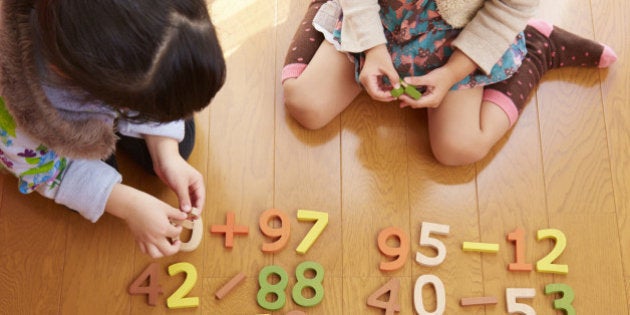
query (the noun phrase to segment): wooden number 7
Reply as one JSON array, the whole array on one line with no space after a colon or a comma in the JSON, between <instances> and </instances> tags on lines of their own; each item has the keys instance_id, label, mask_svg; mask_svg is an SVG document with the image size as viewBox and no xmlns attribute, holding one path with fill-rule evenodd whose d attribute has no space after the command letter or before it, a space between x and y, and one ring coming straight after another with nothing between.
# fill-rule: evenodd
<instances>
[{"instance_id":1,"label":"wooden number 7","mask_svg":"<svg viewBox=\"0 0 630 315\"><path fill-rule=\"evenodd\" d=\"M314 225L301 242L297 247L296 251L301 254L305 254L320 235L327 225L328 223L328 213L316 211L306 210L298 210L297 217L298 221L315 221Z\"/></svg>"}]
</instances>

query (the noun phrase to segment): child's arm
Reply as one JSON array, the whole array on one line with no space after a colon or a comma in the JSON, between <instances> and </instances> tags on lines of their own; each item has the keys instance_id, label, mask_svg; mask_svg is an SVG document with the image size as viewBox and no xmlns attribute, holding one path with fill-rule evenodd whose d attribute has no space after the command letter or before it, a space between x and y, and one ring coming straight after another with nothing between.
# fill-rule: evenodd
<instances>
[{"instance_id":1,"label":"child's arm","mask_svg":"<svg viewBox=\"0 0 630 315\"><path fill-rule=\"evenodd\" d=\"M178 220L185 220L188 215L150 195L123 184L116 184L113 188L106 205L105 211L124 220L127 224L134 235L139 246L142 252L149 255L154 258L171 255L177 253L181 245L180 240L170 241L177 238L182 230L181 226L174 226L171 222Z\"/></svg>"},{"instance_id":2,"label":"child's arm","mask_svg":"<svg viewBox=\"0 0 630 315\"><path fill-rule=\"evenodd\" d=\"M179 200L181 210L187 213L194 207L199 211L203 209L205 201L205 187L203 175L193 167L179 154L178 143L175 139L163 136L149 135L144 135L145 140L153 162L154 170L158 177L170 187L176 194Z\"/></svg>"}]
</instances>

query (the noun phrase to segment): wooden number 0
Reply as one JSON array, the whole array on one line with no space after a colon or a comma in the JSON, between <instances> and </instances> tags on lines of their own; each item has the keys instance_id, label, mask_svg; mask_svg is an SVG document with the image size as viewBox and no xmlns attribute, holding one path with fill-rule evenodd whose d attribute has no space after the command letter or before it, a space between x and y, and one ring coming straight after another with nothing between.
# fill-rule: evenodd
<instances>
[{"instance_id":1,"label":"wooden number 0","mask_svg":"<svg viewBox=\"0 0 630 315\"><path fill-rule=\"evenodd\" d=\"M190 238L188 242L182 242L180 249L180 251L189 252L195 250L201 242L203 234L203 225L202 218L198 217L195 221L186 220L182 222L182 227L191 230L191 234Z\"/></svg>"},{"instance_id":2,"label":"wooden number 0","mask_svg":"<svg viewBox=\"0 0 630 315\"><path fill-rule=\"evenodd\" d=\"M421 275L416 281L414 289L414 299L415 309L418 314L423 315L440 315L444 314L446 305L446 295L444 286L441 280L437 276L433 275ZM431 284L435 290L436 302L436 308L433 312L429 312L425 310L422 292L423 287L428 284Z\"/></svg>"}]
</instances>

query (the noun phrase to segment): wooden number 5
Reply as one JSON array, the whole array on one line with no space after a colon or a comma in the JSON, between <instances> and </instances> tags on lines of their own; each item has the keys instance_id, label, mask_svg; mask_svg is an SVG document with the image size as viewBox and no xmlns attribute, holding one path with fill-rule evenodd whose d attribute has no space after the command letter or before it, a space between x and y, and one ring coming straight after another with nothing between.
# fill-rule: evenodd
<instances>
[{"instance_id":1,"label":"wooden number 5","mask_svg":"<svg viewBox=\"0 0 630 315\"><path fill-rule=\"evenodd\" d=\"M450 230L450 226L446 225L431 223L427 222L423 222L421 228L420 246L429 246L435 248L437 251L437 255L434 257L425 256L425 255L417 251L416 257L416 261L420 264L427 266L436 266L442 263L446 256L446 249L445 244L441 241L437 239L430 236L431 233L442 235L447 235Z\"/></svg>"},{"instance_id":2,"label":"wooden number 5","mask_svg":"<svg viewBox=\"0 0 630 315\"><path fill-rule=\"evenodd\" d=\"M534 288L508 288L506 291L506 295L507 309L509 314L517 314L532 315L536 315L536 311L529 305L521 303L517 303L517 298L535 298L536 293Z\"/></svg>"}]
</instances>

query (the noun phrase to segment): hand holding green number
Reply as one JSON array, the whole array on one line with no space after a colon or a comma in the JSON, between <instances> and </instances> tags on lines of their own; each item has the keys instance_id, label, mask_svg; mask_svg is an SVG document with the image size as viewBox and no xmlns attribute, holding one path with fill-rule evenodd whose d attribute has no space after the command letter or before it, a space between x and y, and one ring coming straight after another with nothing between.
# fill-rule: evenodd
<instances>
[{"instance_id":1,"label":"hand holding green number","mask_svg":"<svg viewBox=\"0 0 630 315\"><path fill-rule=\"evenodd\" d=\"M401 79L400 82L401 86L400 87L396 89L392 89L390 92L393 97L397 98L404 94L405 94L414 99L415 100L419 100L423 94L415 88L413 85L408 84Z\"/></svg>"}]
</instances>

